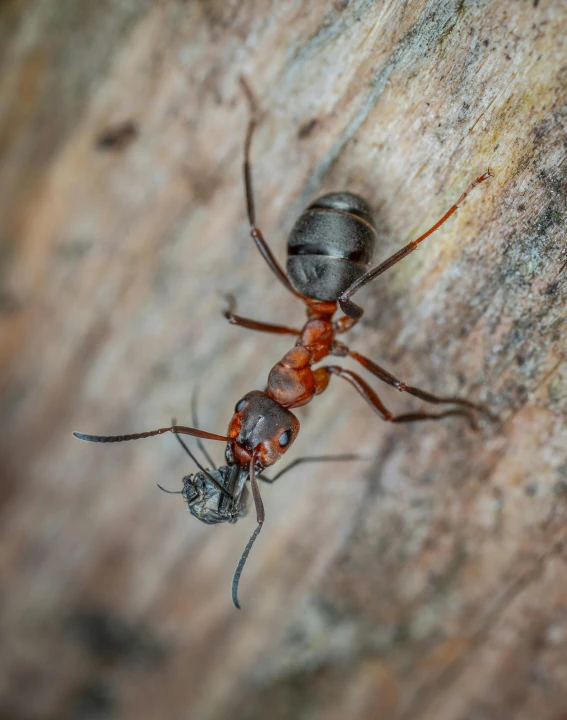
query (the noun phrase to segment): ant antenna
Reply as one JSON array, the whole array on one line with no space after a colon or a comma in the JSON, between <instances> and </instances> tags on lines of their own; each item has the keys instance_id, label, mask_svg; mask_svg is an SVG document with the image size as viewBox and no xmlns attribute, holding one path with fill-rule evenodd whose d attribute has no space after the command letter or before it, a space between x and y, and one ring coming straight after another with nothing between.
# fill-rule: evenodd
<instances>
[{"instance_id":1,"label":"ant antenna","mask_svg":"<svg viewBox=\"0 0 567 720\"><path fill-rule=\"evenodd\" d=\"M255 474L255 465L256 455L254 450L250 464L250 482L256 510L258 524L244 549L234 574L232 584L232 599L233 603L237 609L241 608L238 598L238 590L240 578L245 564L251 549L262 528L265 518L265 513Z\"/></svg>"},{"instance_id":2,"label":"ant antenna","mask_svg":"<svg viewBox=\"0 0 567 720\"><path fill-rule=\"evenodd\" d=\"M174 422L172 427L162 428L156 430L134 434L114 436L100 436L90 435L78 432L73 432L73 436L78 439L89 442L111 443L142 439L163 434L167 432L171 432L175 434L179 441L197 465L209 478L218 490L229 497L232 501L232 495L202 467L182 441L177 434L185 434L199 438L217 440L227 442L233 442L233 439L226 436L222 436L204 431L183 426L176 426Z\"/></svg>"},{"instance_id":3,"label":"ant antenna","mask_svg":"<svg viewBox=\"0 0 567 720\"><path fill-rule=\"evenodd\" d=\"M183 426L173 426L146 432L134 434L114 436L100 436L90 435L79 432L73 432L73 436L78 439L89 442L110 443L142 439L159 435L169 432L177 434L184 434L196 437L227 442L233 442L232 438L215 434L200 430Z\"/></svg>"},{"instance_id":4,"label":"ant antenna","mask_svg":"<svg viewBox=\"0 0 567 720\"><path fill-rule=\"evenodd\" d=\"M227 490L203 467L189 448L178 434L174 433L176 438L185 451L197 466L210 480L217 489L223 494L227 496L230 500L234 499L231 493ZM172 418L172 426L176 427L176 419Z\"/></svg>"}]
</instances>

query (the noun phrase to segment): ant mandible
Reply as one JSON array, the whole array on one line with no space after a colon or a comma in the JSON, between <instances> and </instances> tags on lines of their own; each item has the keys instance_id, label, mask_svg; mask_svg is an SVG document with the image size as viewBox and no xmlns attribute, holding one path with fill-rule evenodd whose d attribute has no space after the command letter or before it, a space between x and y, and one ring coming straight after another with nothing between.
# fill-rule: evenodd
<instances>
[{"instance_id":1,"label":"ant mandible","mask_svg":"<svg viewBox=\"0 0 567 720\"><path fill-rule=\"evenodd\" d=\"M244 148L244 180L250 233L262 257L285 288L306 305L307 321L301 329L261 322L236 315L233 299L224 314L231 324L257 331L297 337L295 344L270 371L265 391L251 391L237 402L226 436L178 425L141 433L116 436L96 436L75 432L74 437L85 441L109 443L140 439L172 432L199 467L199 472L185 477L181 492L191 513L204 523L236 522L245 512L248 496L246 483L249 479L258 523L243 552L233 577L232 601L239 609L238 584L248 554L264 523L265 515L257 479L272 482L298 462L331 459L328 457L298 459L271 479L262 476L263 471L280 459L293 443L299 431L299 421L290 410L306 404L326 389L332 376L341 378L351 385L383 420L394 423L418 422L458 415L467 417L475 428L474 411L487 412L484 407L464 399L437 396L405 383L368 358L350 349L336 338L359 322L364 311L350 299L356 292L411 253L455 212L473 188L491 177L490 169L474 181L451 208L427 231L377 266L369 270L377 234L371 207L363 198L348 192L329 193L311 203L296 221L288 240L288 254L285 272L272 253L256 223L250 161L250 147L258 116L255 100L245 80L240 79L251 110ZM356 373L335 364L312 367L329 355L352 358L380 380L397 389L432 404L457 406L438 413L417 412L395 415L390 412L367 382ZM202 438L226 442L226 465L218 469L205 453L213 469L204 469L178 435L195 436L203 452ZM338 304L345 315L333 320ZM345 455L336 459L354 459Z\"/></svg>"}]
</instances>

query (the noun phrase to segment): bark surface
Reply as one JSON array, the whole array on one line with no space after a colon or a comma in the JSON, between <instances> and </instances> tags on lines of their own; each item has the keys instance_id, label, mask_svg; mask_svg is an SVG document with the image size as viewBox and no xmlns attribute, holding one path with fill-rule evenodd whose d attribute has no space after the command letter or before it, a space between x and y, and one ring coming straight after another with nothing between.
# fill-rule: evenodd
<instances>
[{"instance_id":1,"label":"bark surface","mask_svg":"<svg viewBox=\"0 0 567 720\"><path fill-rule=\"evenodd\" d=\"M0 392L0 573L1 591L0 716L23 720L107 718L133 719L256 720L390 720L561 720L567 706L567 70L566 5L550 1L463 0L263 2L108 0L97 2L7 0L0 5ZM240 613L230 605L230 577L255 523L251 515L234 526L206 527L187 515L180 498L158 492L156 481L173 490L192 469L173 436L105 447L77 443L70 431L122 435L191 420L191 395L199 388L201 428L223 435L236 402L247 390L264 388L268 371L290 347L290 337L261 335L228 325L221 315L226 291L235 294L241 315L297 327L304 319L302 306L275 281L248 236L240 165L247 115L238 75L246 75L264 112L252 149L259 226L283 262L287 235L303 206L325 192L348 189L368 199L378 218L378 262L434 224L473 179L490 167L495 177L475 190L454 217L414 253L354 298L367 310L362 323L344 340L409 383L440 395L457 394L486 404L500 418L474 433L458 418L410 426L386 425L337 377L324 394L297 412L303 428L289 456L361 451L372 462L301 466L274 485L262 487L267 520L242 577ZM387 407L402 413L422 404L374 381ZM209 442L209 451L221 462L223 446Z\"/></svg>"}]
</instances>

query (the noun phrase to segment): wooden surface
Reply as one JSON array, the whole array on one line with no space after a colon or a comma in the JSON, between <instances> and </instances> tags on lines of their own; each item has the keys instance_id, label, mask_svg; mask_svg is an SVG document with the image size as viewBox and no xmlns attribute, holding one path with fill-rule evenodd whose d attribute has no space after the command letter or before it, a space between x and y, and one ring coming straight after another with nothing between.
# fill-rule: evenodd
<instances>
[{"instance_id":1,"label":"wooden surface","mask_svg":"<svg viewBox=\"0 0 567 720\"><path fill-rule=\"evenodd\" d=\"M566 4L560 1L263 2L106 0L98 3L10 0L0 5L1 449L0 563L1 591L0 716L12 720L120 718L271 719L561 720L567 711L567 247L567 75ZM173 415L189 424L191 393L199 387L202 428L223 434L235 403L247 390L262 387L269 369L289 347L289 340L229 327L221 316L224 292L234 292L242 314L279 323L300 323L303 309L274 280L247 236L240 164L247 112L237 80L246 74L265 112L253 148L259 222L279 259L285 256L285 239L301 207L320 193L344 188L366 196L378 215L381 260L431 225L488 165L496 177L475 191L455 218L406 260L358 296L367 314L348 342L407 381L431 391L482 400L501 418L473 434L460 419L405 427L382 424L347 386L334 379L327 393L299 412L302 430L290 454L361 451L373 462L300 468L263 492L268 520L243 576L240 613L230 605L230 579L254 518L226 527L205 527L187 515L180 498L159 493L156 481L174 490L191 467L172 436L117 446L89 446L72 440L72 429L105 434L164 426ZM135 129L122 145L101 147L101 136L128 121ZM420 405L385 387L382 398L396 411Z\"/></svg>"}]
</instances>

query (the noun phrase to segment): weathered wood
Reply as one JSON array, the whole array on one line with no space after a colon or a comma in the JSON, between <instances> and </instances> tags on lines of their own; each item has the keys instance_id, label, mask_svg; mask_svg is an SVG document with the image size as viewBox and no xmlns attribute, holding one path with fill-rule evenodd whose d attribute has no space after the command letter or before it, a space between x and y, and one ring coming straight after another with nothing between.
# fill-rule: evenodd
<instances>
[{"instance_id":1,"label":"weathered wood","mask_svg":"<svg viewBox=\"0 0 567 720\"><path fill-rule=\"evenodd\" d=\"M0 716L14 718L287 718L351 719L563 718L567 702L567 365L567 247L567 51L565 3L546 1L285 2L280 4L123 0L92 3L8 1L0 6L0 178L2 435ZM460 420L404 428L382 424L350 389L333 380L329 391L299 412L302 429L292 453L369 452L372 464L302 467L263 492L268 520L243 576L240 614L230 605L230 579L254 518L230 527L204 527L186 515L180 500L157 492L156 481L175 489L189 468L173 437L93 448L72 440L71 431L124 434L164 426L173 416L189 424L191 391L200 386L201 426L223 435L235 402L249 389L262 387L269 369L289 347L289 338L264 336L228 326L222 317L223 293L234 292L243 315L297 326L303 310L271 276L248 237L240 166L247 111L237 79L247 75L265 113L252 148L259 224L279 259L284 257L285 237L300 209L318 193L346 188L367 197L379 216L379 261L430 226L488 165L496 177L473 193L454 218L410 257L358 296L367 313L349 343L414 385L442 394L456 393L484 402L501 418L474 435ZM380 394L394 410L420 405L384 386ZM128 121L133 127L121 146L100 139Z\"/></svg>"}]
</instances>

